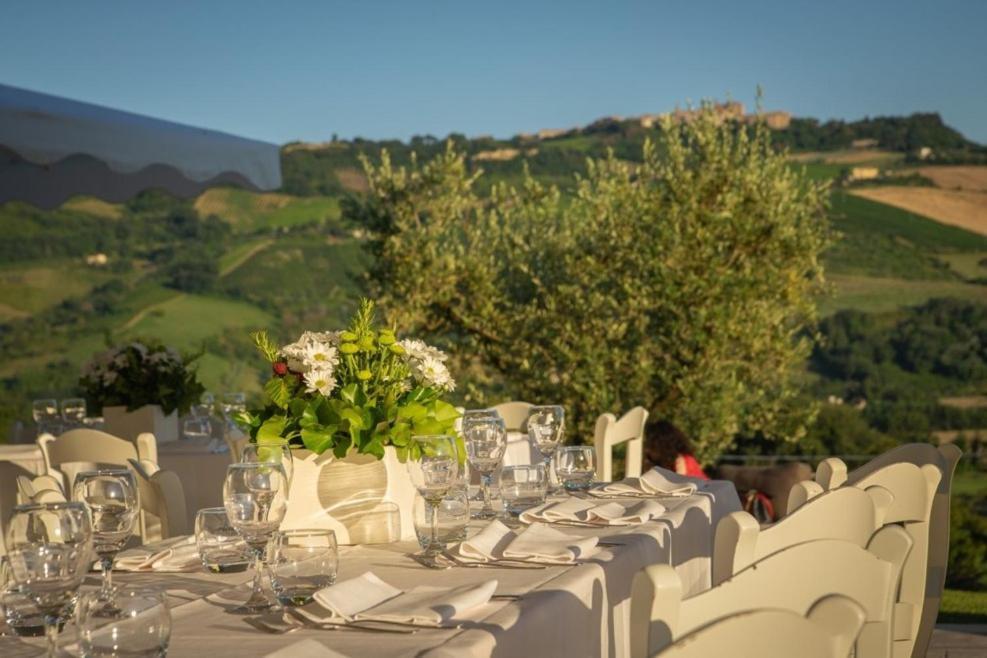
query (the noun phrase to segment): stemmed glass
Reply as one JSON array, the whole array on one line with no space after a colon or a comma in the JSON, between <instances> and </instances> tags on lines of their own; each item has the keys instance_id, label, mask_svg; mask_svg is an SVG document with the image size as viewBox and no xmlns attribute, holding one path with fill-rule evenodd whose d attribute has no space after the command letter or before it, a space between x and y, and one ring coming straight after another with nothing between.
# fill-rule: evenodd
<instances>
[{"instance_id":1,"label":"stemmed glass","mask_svg":"<svg viewBox=\"0 0 987 658\"><path fill-rule=\"evenodd\" d=\"M140 510L137 483L134 474L127 469L116 468L81 472L76 477L73 488L73 500L84 503L90 512L94 549L99 558L102 572L102 585L98 597L105 602L106 611L116 611L113 602L112 569L115 558L133 532L135 522Z\"/></svg>"},{"instance_id":2,"label":"stemmed glass","mask_svg":"<svg viewBox=\"0 0 987 658\"><path fill-rule=\"evenodd\" d=\"M252 613L265 610L277 605L267 597L262 587L262 578L267 545L278 529L287 509L287 479L282 465L263 462L232 463L228 468L224 484L224 504L231 524L243 538L253 553L255 570L251 595L245 603L233 611L240 613Z\"/></svg>"},{"instance_id":3,"label":"stemmed glass","mask_svg":"<svg viewBox=\"0 0 987 658\"><path fill-rule=\"evenodd\" d=\"M557 405L531 407L527 420L527 428L530 440L539 450L543 458L550 485L550 492L558 491L555 483L556 479L553 475L553 456L564 436L564 408Z\"/></svg>"},{"instance_id":4,"label":"stemmed glass","mask_svg":"<svg viewBox=\"0 0 987 658\"><path fill-rule=\"evenodd\" d=\"M89 516L84 504L75 502L24 505L15 507L6 534L6 549L13 578L34 601L44 616L47 657L52 658L57 654L58 627L60 619L73 600L92 562L92 537Z\"/></svg>"},{"instance_id":5,"label":"stemmed glass","mask_svg":"<svg viewBox=\"0 0 987 658\"><path fill-rule=\"evenodd\" d=\"M68 428L83 427L86 416L86 401L82 398L68 398L61 401L61 416Z\"/></svg>"},{"instance_id":6,"label":"stemmed glass","mask_svg":"<svg viewBox=\"0 0 987 658\"><path fill-rule=\"evenodd\" d=\"M454 437L446 435L427 435L411 437L420 451L420 459L408 461L409 474L413 483L429 507L430 521L430 537L428 545L419 556L425 566L433 568L442 568L436 559L442 552L444 548L437 540L437 521L438 509L443 499L458 479L459 473L458 453Z\"/></svg>"},{"instance_id":7,"label":"stemmed glass","mask_svg":"<svg viewBox=\"0 0 987 658\"><path fill-rule=\"evenodd\" d=\"M281 465L285 472L289 492L291 486L293 471L293 457L291 449L287 442L279 443L266 443L262 445L250 443L243 446L242 451L241 462L261 462Z\"/></svg>"},{"instance_id":8,"label":"stemmed glass","mask_svg":"<svg viewBox=\"0 0 987 658\"><path fill-rule=\"evenodd\" d=\"M482 508L472 516L481 519L491 519L497 516L491 505L489 490L493 472L502 461L507 444L507 432L505 422L499 415L494 416L474 417L463 421L463 434L470 466L480 474Z\"/></svg>"},{"instance_id":9,"label":"stemmed glass","mask_svg":"<svg viewBox=\"0 0 987 658\"><path fill-rule=\"evenodd\" d=\"M59 424L59 414L58 403L56 399L39 399L32 402L32 417L37 427L38 434L49 432L57 434L57 428Z\"/></svg>"}]
</instances>

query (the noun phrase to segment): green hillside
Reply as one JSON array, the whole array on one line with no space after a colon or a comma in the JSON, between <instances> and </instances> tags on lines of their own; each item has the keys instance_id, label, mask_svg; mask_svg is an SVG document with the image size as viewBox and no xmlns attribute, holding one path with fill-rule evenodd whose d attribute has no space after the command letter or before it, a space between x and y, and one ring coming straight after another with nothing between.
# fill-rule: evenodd
<instances>
[{"instance_id":1,"label":"green hillside","mask_svg":"<svg viewBox=\"0 0 987 658\"><path fill-rule=\"evenodd\" d=\"M341 200L366 188L359 157L377 158L386 148L397 165L409 162L413 152L424 160L446 149L445 141L423 135L407 142L355 140L318 146L290 145L283 150L284 187L280 193L259 194L233 188L216 188L187 203L151 191L120 205L80 197L49 213L13 202L0 207L6 238L0 245L0 382L0 427L26 417L32 397L72 394L80 364L108 343L147 335L203 355L198 363L205 383L214 390L257 390L259 371L246 332L262 327L285 339L307 328L338 325L355 308L369 257L342 216ZM957 138L937 117L921 116L837 125L794 122L789 130L774 133L779 144L822 151L792 163L813 179L834 181L830 219L838 238L824 257L832 292L819 300L824 315L846 308L887 314L942 296L987 302L987 238L847 193L838 185L847 165L829 161L844 158L850 139L875 135L884 148L898 151L881 160L904 168L902 153L923 139L966 153L981 147ZM570 190L589 158L612 153L628 162L638 160L645 139L660 141L660 130L633 120L602 120L547 140L521 136L503 140L449 135L454 145L470 155L470 167L484 170L480 190L499 182L519 182L526 170L540 180ZM104 268L85 265L85 255L104 252L110 259ZM509 148L514 157L491 161L482 154Z\"/></svg>"}]
</instances>

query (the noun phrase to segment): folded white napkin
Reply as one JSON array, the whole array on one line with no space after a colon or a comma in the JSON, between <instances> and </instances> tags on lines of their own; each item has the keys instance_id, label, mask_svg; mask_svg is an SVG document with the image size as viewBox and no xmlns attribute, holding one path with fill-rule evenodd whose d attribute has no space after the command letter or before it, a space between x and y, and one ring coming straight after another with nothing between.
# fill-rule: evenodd
<instances>
[{"instance_id":1,"label":"folded white napkin","mask_svg":"<svg viewBox=\"0 0 987 658\"><path fill-rule=\"evenodd\" d=\"M494 520L471 539L464 541L449 550L458 558L466 561L487 562L501 560L524 561L558 564L571 564L578 558L589 557L597 551L598 538L594 537L581 537L569 535L540 523L535 523L517 533L498 520Z\"/></svg>"},{"instance_id":2,"label":"folded white napkin","mask_svg":"<svg viewBox=\"0 0 987 658\"><path fill-rule=\"evenodd\" d=\"M694 494L698 488L697 480L657 467L638 477L629 477L617 482L601 484L590 489L588 493L595 496L608 497L620 496L633 497L648 497L661 495L676 496L686 496Z\"/></svg>"},{"instance_id":3,"label":"folded white napkin","mask_svg":"<svg viewBox=\"0 0 987 658\"><path fill-rule=\"evenodd\" d=\"M179 539L160 542L150 545L127 550L120 553L114 563L114 569L126 571L178 572L196 570L202 566L197 546L194 537L184 537Z\"/></svg>"},{"instance_id":4,"label":"folded white napkin","mask_svg":"<svg viewBox=\"0 0 987 658\"><path fill-rule=\"evenodd\" d=\"M471 585L454 588L419 586L405 592L386 583L370 571L361 576L341 582L318 591L314 596L316 602L331 613L330 619L396 622L426 626L439 626L489 602L497 587L497 580L491 580L478 585Z\"/></svg>"},{"instance_id":5,"label":"folded white napkin","mask_svg":"<svg viewBox=\"0 0 987 658\"><path fill-rule=\"evenodd\" d=\"M264 658L347 658L345 655L330 649L314 639L307 639L289 645L270 653L265 654Z\"/></svg>"},{"instance_id":6,"label":"folded white napkin","mask_svg":"<svg viewBox=\"0 0 987 658\"><path fill-rule=\"evenodd\" d=\"M660 517L667 509L655 500L643 500L628 504L616 502L600 503L577 498L570 498L560 502L549 502L524 512L519 516L523 522L532 523L539 521L550 523L574 523L597 526L623 526L640 524Z\"/></svg>"}]
</instances>

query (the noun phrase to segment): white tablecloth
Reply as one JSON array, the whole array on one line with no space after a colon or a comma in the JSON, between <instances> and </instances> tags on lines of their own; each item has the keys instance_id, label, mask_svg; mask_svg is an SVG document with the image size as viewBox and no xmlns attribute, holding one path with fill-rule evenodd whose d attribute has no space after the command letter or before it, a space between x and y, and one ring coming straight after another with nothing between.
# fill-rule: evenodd
<instances>
[{"instance_id":1,"label":"white tablecloth","mask_svg":"<svg viewBox=\"0 0 987 658\"><path fill-rule=\"evenodd\" d=\"M741 507L732 484L713 481L698 495L667 502L670 510L662 519L635 527L595 529L565 527L565 533L604 536L607 542L620 542L619 546L606 546L587 563L534 570L456 568L437 571L424 569L406 555L419 547L410 543L341 548L339 579L351 578L370 570L390 584L403 589L423 584L449 587L498 579L498 594L521 595L517 601L495 599L459 629L425 629L411 635L349 631L298 630L284 636L254 630L212 595L240 585L239 597L245 598L249 573L216 575L203 572L174 574L124 573L114 577L115 583L155 584L168 589L173 617L170 655L178 657L237 658L260 656L309 637L351 658L394 656L445 658L468 656L531 656L536 657L627 656L629 652L629 599L632 579L644 566L660 562L673 564L684 582L684 591L691 595L709 588L712 529L720 517ZM41 643L0 638L0 656L34 655Z\"/></svg>"}]
</instances>

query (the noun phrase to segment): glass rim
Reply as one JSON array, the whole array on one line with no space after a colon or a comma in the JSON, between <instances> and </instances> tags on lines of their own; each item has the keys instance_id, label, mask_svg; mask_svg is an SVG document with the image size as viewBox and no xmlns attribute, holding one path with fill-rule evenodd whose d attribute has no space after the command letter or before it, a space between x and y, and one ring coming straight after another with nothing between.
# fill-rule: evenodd
<instances>
[{"instance_id":1,"label":"glass rim","mask_svg":"<svg viewBox=\"0 0 987 658\"><path fill-rule=\"evenodd\" d=\"M88 514L88 508L84 503L76 501L59 501L57 502L33 503L28 503L17 505L12 508L12 513L42 511L55 511L63 509L77 510Z\"/></svg>"},{"instance_id":2,"label":"glass rim","mask_svg":"<svg viewBox=\"0 0 987 658\"><path fill-rule=\"evenodd\" d=\"M227 474L232 470L245 470L251 467L257 467L262 466L266 468L276 468L286 475L284 468L280 462L262 461L242 461L238 462L233 462L227 466Z\"/></svg>"},{"instance_id":3,"label":"glass rim","mask_svg":"<svg viewBox=\"0 0 987 658\"><path fill-rule=\"evenodd\" d=\"M591 451L595 453L595 446L585 445L565 445L561 446L558 446L557 451L561 452L565 452L569 451L573 452L578 451L583 452L587 451Z\"/></svg>"},{"instance_id":4,"label":"glass rim","mask_svg":"<svg viewBox=\"0 0 987 658\"><path fill-rule=\"evenodd\" d=\"M298 528L294 529L280 530L275 531L275 537L299 537L322 536L327 536L336 539L336 535L335 531L331 529L309 528Z\"/></svg>"},{"instance_id":5,"label":"glass rim","mask_svg":"<svg viewBox=\"0 0 987 658\"><path fill-rule=\"evenodd\" d=\"M113 467L111 468L98 468L94 470L81 471L76 474L74 479L74 483L84 477L94 477L110 475L123 475L132 476L133 472L129 468L121 467Z\"/></svg>"},{"instance_id":6,"label":"glass rim","mask_svg":"<svg viewBox=\"0 0 987 658\"><path fill-rule=\"evenodd\" d=\"M221 513L225 515L227 514L225 506L215 506L211 507L207 507L201 508L196 511L196 516L202 513Z\"/></svg>"},{"instance_id":7,"label":"glass rim","mask_svg":"<svg viewBox=\"0 0 987 658\"><path fill-rule=\"evenodd\" d=\"M545 464L540 463L538 464L523 464L506 466L502 466L501 472L510 471L535 470L546 470Z\"/></svg>"},{"instance_id":8,"label":"glass rim","mask_svg":"<svg viewBox=\"0 0 987 658\"><path fill-rule=\"evenodd\" d=\"M559 410L564 414L565 409L563 405L553 404L547 405L532 405L529 409L529 415L533 412L537 410Z\"/></svg>"},{"instance_id":9,"label":"glass rim","mask_svg":"<svg viewBox=\"0 0 987 658\"><path fill-rule=\"evenodd\" d=\"M418 441L431 441L440 439L444 439L452 441L455 441L455 434L425 434L423 435L412 435L411 440Z\"/></svg>"}]
</instances>

